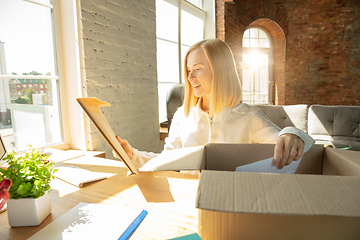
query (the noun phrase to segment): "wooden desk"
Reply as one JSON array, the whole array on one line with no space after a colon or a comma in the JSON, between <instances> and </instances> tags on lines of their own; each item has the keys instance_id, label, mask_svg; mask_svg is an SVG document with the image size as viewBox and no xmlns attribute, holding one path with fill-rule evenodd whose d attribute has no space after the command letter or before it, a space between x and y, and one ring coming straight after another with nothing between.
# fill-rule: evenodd
<instances>
[{"instance_id":1,"label":"wooden desk","mask_svg":"<svg viewBox=\"0 0 360 240\"><path fill-rule=\"evenodd\" d=\"M162 127L160 125L159 129L160 133L160 140L163 140L161 141L165 140L165 139L168 135L168 128Z\"/></svg>"},{"instance_id":2,"label":"wooden desk","mask_svg":"<svg viewBox=\"0 0 360 240\"><path fill-rule=\"evenodd\" d=\"M101 158L85 156L62 162L93 171L110 173L113 175L107 179L94 183L90 183L82 188L78 188L58 179L53 180L52 185L53 190L51 194L52 213L45 219L43 223L36 227L24 227L12 228L8 225L7 212L0 214L0 239L12 239L17 240L26 239L34 234L72 208L81 202L106 204L115 205L122 205L130 207L140 207L148 211L148 214L131 239L169 239L197 232L198 222L198 211L195 207L195 201L198 184L198 176L189 174L174 172L166 172L144 173L137 175L127 176L127 170L122 162L118 161Z\"/></svg>"}]
</instances>

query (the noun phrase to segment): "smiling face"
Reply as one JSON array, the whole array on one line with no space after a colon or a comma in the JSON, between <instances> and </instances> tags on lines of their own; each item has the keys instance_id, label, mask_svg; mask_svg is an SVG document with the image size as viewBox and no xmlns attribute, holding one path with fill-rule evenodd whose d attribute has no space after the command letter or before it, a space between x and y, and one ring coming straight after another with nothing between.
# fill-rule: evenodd
<instances>
[{"instance_id":1,"label":"smiling face","mask_svg":"<svg viewBox=\"0 0 360 240\"><path fill-rule=\"evenodd\" d=\"M211 89L212 83L212 74L210 65L204 52L202 48L196 48L189 53L187 57L187 70L188 80L192 86L193 90L195 96L200 98L201 97L203 98L202 107L204 111L208 111L210 104Z\"/></svg>"}]
</instances>

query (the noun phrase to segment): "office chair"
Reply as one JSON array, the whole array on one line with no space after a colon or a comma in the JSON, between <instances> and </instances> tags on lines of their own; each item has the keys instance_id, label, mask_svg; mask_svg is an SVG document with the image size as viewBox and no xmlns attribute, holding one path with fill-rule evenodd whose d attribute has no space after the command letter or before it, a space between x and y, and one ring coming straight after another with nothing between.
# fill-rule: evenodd
<instances>
[{"instance_id":1,"label":"office chair","mask_svg":"<svg viewBox=\"0 0 360 240\"><path fill-rule=\"evenodd\" d=\"M185 87L184 84L176 84L168 91L166 101L167 114L168 124L168 129L170 129L170 127L172 120L174 114L179 107L182 106L184 97L184 91Z\"/></svg>"}]
</instances>

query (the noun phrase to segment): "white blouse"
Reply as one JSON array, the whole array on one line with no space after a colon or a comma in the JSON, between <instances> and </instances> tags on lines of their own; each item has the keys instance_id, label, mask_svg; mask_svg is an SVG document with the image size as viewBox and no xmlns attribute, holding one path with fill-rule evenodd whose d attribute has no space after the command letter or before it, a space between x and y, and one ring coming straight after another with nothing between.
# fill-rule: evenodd
<instances>
[{"instance_id":1,"label":"white blouse","mask_svg":"<svg viewBox=\"0 0 360 240\"><path fill-rule=\"evenodd\" d=\"M208 114L201 109L200 102L191 109L188 117L185 116L184 109L182 106L175 112L168 136L165 140L164 151L179 148L190 147L204 145L208 143L276 143L277 138L283 134L290 133L298 136L305 142L304 152L308 151L315 142L310 136L301 130L294 127L287 127L282 130L272 122L257 108L244 103L240 103L232 108L225 108L219 114L215 114L211 120ZM152 158L160 155L149 152L139 151L133 148L133 161L135 166L139 168Z\"/></svg>"}]
</instances>

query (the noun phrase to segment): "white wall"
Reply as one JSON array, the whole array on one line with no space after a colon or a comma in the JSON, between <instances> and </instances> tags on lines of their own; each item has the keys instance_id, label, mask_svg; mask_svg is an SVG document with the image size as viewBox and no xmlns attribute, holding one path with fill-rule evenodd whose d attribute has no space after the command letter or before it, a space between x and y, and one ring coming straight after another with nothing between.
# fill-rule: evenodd
<instances>
[{"instance_id":1,"label":"white wall","mask_svg":"<svg viewBox=\"0 0 360 240\"><path fill-rule=\"evenodd\" d=\"M104 115L116 134L128 140L132 146L140 150L159 152L163 149L163 143L159 139L158 108L157 74L156 69L156 43L155 0L81 0L82 29L84 44L84 50L87 97L96 97L102 101L110 102L111 106L103 109ZM111 149L93 125L91 123L91 142L94 150L106 150L107 158L112 158Z\"/></svg>"}]
</instances>

